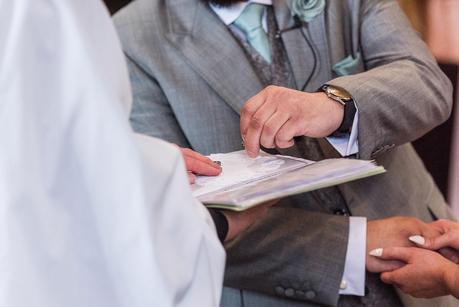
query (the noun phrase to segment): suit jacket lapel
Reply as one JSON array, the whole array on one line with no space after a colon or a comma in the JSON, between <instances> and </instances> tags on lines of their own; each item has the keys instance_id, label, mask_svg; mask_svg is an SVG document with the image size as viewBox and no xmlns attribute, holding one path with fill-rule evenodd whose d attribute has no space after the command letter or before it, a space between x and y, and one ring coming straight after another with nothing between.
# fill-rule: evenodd
<instances>
[{"instance_id":1,"label":"suit jacket lapel","mask_svg":"<svg viewBox=\"0 0 459 307\"><path fill-rule=\"evenodd\" d=\"M203 1L193 0L172 0L166 2L168 6L169 32L165 37L180 50L189 63L202 78L238 113L243 104L254 95L263 89L263 85L255 73L244 52L225 24L219 19Z\"/></svg>"},{"instance_id":2,"label":"suit jacket lapel","mask_svg":"<svg viewBox=\"0 0 459 307\"><path fill-rule=\"evenodd\" d=\"M315 91L325 82L330 79L329 69L324 69L323 65L329 66L327 37L325 31L325 12L319 15L306 25L300 26L296 25L289 9L286 1L274 0L273 3L277 22L280 31L292 28L284 32L281 35L292 68L296 83L297 89L301 89L312 72L314 64L313 58L314 58L313 50L309 47L303 36L310 37L310 41L316 46L316 52L318 52L317 67L313 76L306 89L308 91Z\"/></svg>"}]
</instances>

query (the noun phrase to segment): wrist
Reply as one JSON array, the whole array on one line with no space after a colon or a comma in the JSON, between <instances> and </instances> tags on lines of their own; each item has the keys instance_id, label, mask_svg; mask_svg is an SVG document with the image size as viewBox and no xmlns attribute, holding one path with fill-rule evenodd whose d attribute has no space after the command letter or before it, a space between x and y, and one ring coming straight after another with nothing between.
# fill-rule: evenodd
<instances>
[{"instance_id":1,"label":"wrist","mask_svg":"<svg viewBox=\"0 0 459 307\"><path fill-rule=\"evenodd\" d=\"M208 210L211 216L217 231L217 233L220 242L224 243L228 235L229 226L229 222L227 216L220 210L210 208Z\"/></svg>"},{"instance_id":2,"label":"wrist","mask_svg":"<svg viewBox=\"0 0 459 307\"><path fill-rule=\"evenodd\" d=\"M323 119L326 121L326 130L324 134L323 132L323 137L329 136L335 132L339 128L343 121L344 117L344 106L336 101L327 96L323 91L318 93L314 93L317 97L320 102L320 106L322 110L322 117L324 113L327 116Z\"/></svg>"},{"instance_id":3,"label":"wrist","mask_svg":"<svg viewBox=\"0 0 459 307\"><path fill-rule=\"evenodd\" d=\"M450 293L456 297L459 298L459 266L453 263L450 263L448 267L447 266L443 272L443 281L449 293Z\"/></svg>"},{"instance_id":4,"label":"wrist","mask_svg":"<svg viewBox=\"0 0 459 307\"><path fill-rule=\"evenodd\" d=\"M224 240L224 242L226 242L230 241L236 237L239 232L238 227L238 219L234 218L234 216L231 212L227 211L222 211L222 213L225 217L227 221L228 226L226 236Z\"/></svg>"}]
</instances>

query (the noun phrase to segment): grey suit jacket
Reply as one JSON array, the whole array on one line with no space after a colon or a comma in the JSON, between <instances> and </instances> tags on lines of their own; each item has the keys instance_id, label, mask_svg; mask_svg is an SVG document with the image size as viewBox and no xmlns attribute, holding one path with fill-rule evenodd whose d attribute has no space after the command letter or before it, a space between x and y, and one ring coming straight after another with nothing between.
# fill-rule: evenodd
<instances>
[{"instance_id":1,"label":"grey suit jacket","mask_svg":"<svg viewBox=\"0 0 459 307\"><path fill-rule=\"evenodd\" d=\"M422 41L412 29L395 1L336 0L327 2L326 10L308 24L311 39L319 51L318 70L306 90L314 91L325 82L341 86L352 92L359 110L359 156L363 159L375 159L389 171L381 176L343 185L339 187L353 215L376 219L398 215L415 216L426 221L450 217L444 200L410 143L449 117L452 103L452 88ZM205 154L240 150L239 113L242 104L264 88L240 46L226 27L202 0L136 0L116 15L115 21L129 64L135 99L131 118L134 129L139 132L162 138ZM339 297L338 291L343 272L348 238L348 219L320 206L302 202L300 197L293 206L279 206L271 210L270 215L228 246L228 258L225 286L316 304L336 305ZM282 37L298 85L303 84L313 68L312 54L301 33L304 27L285 32ZM274 10L280 30L293 26L294 22L285 0L274 0ZM355 59L348 76L338 76L333 66L350 55Z\"/></svg>"}]
</instances>

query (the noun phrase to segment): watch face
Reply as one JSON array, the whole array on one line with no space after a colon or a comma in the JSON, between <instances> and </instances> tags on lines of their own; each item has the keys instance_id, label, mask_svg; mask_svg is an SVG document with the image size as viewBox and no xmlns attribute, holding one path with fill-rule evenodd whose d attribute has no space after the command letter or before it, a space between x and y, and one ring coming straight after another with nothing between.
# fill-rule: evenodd
<instances>
[{"instance_id":1,"label":"watch face","mask_svg":"<svg viewBox=\"0 0 459 307\"><path fill-rule=\"evenodd\" d=\"M332 95L338 97L343 100L347 101L352 99L352 97L350 93L343 88L336 86L328 86L327 88L327 92Z\"/></svg>"}]
</instances>

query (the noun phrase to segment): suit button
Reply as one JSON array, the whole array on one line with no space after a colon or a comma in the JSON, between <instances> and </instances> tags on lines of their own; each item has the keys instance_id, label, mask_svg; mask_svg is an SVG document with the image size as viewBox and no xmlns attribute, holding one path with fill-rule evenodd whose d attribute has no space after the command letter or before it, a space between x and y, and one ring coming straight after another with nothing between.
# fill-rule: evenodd
<instances>
[{"instance_id":1,"label":"suit button","mask_svg":"<svg viewBox=\"0 0 459 307\"><path fill-rule=\"evenodd\" d=\"M336 215L347 216L349 216L349 213L344 209L336 209L332 212Z\"/></svg>"},{"instance_id":2,"label":"suit button","mask_svg":"<svg viewBox=\"0 0 459 307\"><path fill-rule=\"evenodd\" d=\"M295 291L291 288L289 288L285 290L285 296L289 297L293 297L295 293Z\"/></svg>"},{"instance_id":3,"label":"suit button","mask_svg":"<svg viewBox=\"0 0 459 307\"><path fill-rule=\"evenodd\" d=\"M316 293L314 291L310 290L311 291L307 291L305 295L307 299L314 299L316 297Z\"/></svg>"},{"instance_id":4,"label":"suit button","mask_svg":"<svg viewBox=\"0 0 459 307\"><path fill-rule=\"evenodd\" d=\"M284 288L280 286L277 286L275 289L275 293L279 295L283 295L284 293Z\"/></svg>"}]
</instances>

